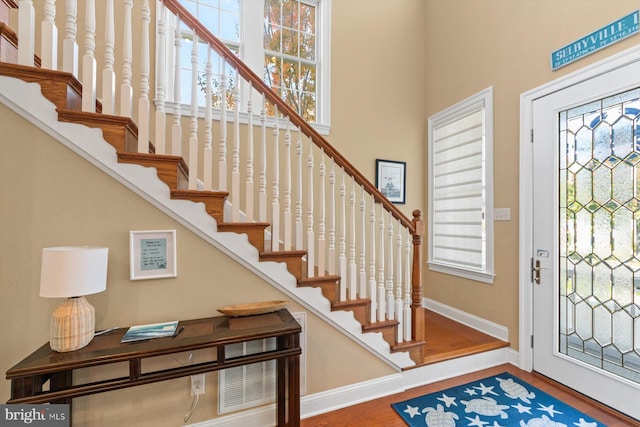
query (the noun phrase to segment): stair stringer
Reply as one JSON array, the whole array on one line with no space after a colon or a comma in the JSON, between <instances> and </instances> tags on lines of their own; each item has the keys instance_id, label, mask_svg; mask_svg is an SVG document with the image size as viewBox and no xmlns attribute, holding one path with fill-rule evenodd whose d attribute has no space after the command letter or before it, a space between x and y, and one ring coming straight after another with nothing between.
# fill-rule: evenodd
<instances>
[{"instance_id":1,"label":"stair stringer","mask_svg":"<svg viewBox=\"0 0 640 427\"><path fill-rule=\"evenodd\" d=\"M181 200L171 200L168 186L158 178L155 169L133 164L118 163L115 148L105 141L100 129L73 123L59 122L55 105L42 95L39 84L26 82L12 77L0 76L0 102L79 155L203 239L251 271L364 348L398 371L416 365L407 352L391 353L389 344L384 340L381 333L362 333L362 326L350 311L331 311L330 302L322 296L320 288L298 287L295 277L287 271L285 263L259 262L257 249L249 243L247 236L229 232L216 232L216 221L205 212L204 204Z\"/></svg>"}]
</instances>

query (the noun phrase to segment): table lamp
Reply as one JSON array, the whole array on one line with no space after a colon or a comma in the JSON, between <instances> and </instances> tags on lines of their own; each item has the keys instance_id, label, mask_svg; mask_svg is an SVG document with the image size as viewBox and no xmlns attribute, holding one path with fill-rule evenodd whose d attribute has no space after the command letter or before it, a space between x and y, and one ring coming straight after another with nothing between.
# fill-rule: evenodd
<instances>
[{"instance_id":1,"label":"table lamp","mask_svg":"<svg viewBox=\"0 0 640 427\"><path fill-rule=\"evenodd\" d=\"M105 291L106 287L108 248L104 247L75 247L52 247L43 249L40 288L40 296L51 298L67 298L67 300L52 313L50 332L50 345L53 350L60 352L68 352L85 347L94 338L95 324L95 309L83 296Z\"/></svg>"}]
</instances>

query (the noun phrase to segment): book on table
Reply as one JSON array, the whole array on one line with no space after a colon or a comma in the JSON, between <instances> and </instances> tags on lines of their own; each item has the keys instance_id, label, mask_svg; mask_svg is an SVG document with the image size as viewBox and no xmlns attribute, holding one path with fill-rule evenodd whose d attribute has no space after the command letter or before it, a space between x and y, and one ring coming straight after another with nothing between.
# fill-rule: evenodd
<instances>
[{"instance_id":1,"label":"book on table","mask_svg":"<svg viewBox=\"0 0 640 427\"><path fill-rule=\"evenodd\" d=\"M172 322L167 322L151 324L131 326L124 335L121 340L122 343L146 340L157 338L170 337L176 333L178 321L170 321Z\"/></svg>"}]
</instances>

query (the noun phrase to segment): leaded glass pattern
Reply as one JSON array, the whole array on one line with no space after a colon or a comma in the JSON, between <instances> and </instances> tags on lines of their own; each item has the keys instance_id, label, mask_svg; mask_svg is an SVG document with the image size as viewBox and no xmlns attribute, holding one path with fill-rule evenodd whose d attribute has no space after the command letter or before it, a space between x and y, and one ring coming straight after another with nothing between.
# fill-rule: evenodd
<instances>
[{"instance_id":1,"label":"leaded glass pattern","mask_svg":"<svg viewBox=\"0 0 640 427\"><path fill-rule=\"evenodd\" d=\"M560 176L559 309L559 352L640 384L640 88L629 91L563 111L559 115L560 157Z\"/></svg>"}]
</instances>

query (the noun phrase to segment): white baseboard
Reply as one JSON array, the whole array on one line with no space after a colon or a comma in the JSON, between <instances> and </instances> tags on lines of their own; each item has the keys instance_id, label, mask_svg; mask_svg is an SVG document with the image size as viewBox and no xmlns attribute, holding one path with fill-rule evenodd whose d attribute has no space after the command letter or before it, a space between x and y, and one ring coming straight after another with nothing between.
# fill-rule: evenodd
<instances>
[{"instance_id":1,"label":"white baseboard","mask_svg":"<svg viewBox=\"0 0 640 427\"><path fill-rule=\"evenodd\" d=\"M302 397L301 402L301 418L306 418L340 409L389 395L399 393L418 386L424 385L508 363L512 364L517 366L518 356L517 352L508 348L504 348L450 360L409 370L372 380L354 384ZM234 427L241 426L270 427L275 425L275 406L274 404L190 425L192 427Z\"/></svg>"},{"instance_id":2,"label":"white baseboard","mask_svg":"<svg viewBox=\"0 0 640 427\"><path fill-rule=\"evenodd\" d=\"M472 328L491 336L506 342L509 342L509 329L503 326L481 318L450 306L441 303L434 300L423 297L423 306L428 309Z\"/></svg>"}]
</instances>

